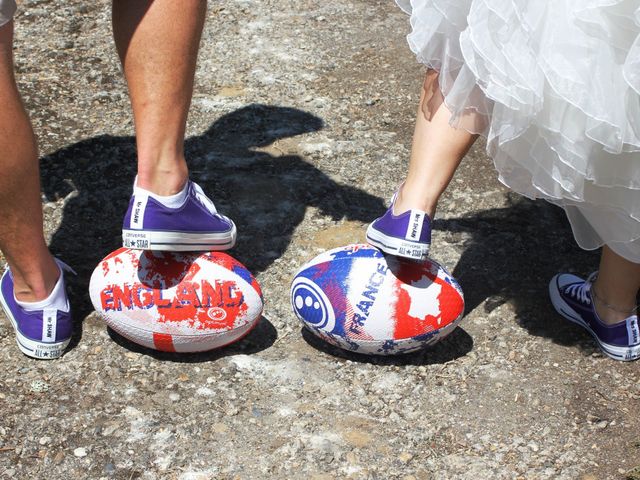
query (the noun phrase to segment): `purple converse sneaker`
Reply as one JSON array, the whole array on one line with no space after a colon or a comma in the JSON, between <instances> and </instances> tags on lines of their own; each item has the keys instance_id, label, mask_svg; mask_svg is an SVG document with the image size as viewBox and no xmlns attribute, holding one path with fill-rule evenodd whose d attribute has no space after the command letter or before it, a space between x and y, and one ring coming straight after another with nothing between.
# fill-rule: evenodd
<instances>
[{"instance_id":1,"label":"purple converse sneaker","mask_svg":"<svg viewBox=\"0 0 640 480\"><path fill-rule=\"evenodd\" d=\"M218 213L213 203L196 183L189 181L186 199L180 207L176 208L167 207L151 196L145 191L136 187L123 221L123 247L148 250L183 251L225 250L232 248L236 240L236 227L230 219Z\"/></svg>"},{"instance_id":2,"label":"purple converse sneaker","mask_svg":"<svg viewBox=\"0 0 640 480\"><path fill-rule=\"evenodd\" d=\"M593 272L586 280L571 274L559 274L553 277L549 285L549 291L552 303L555 308L562 316L586 329L595 339L603 352L610 357L616 360L628 361L640 358L640 331L637 315L633 315L621 322L611 325L604 324L598 316L593 303L591 287L597 272Z\"/></svg>"},{"instance_id":3,"label":"purple converse sneaker","mask_svg":"<svg viewBox=\"0 0 640 480\"><path fill-rule=\"evenodd\" d=\"M36 310L28 311L18 305L14 295L14 286L12 273L7 269L0 280L0 302L16 333L16 340L19 348L25 355L39 359L54 359L60 357L69 343L72 332L72 323L70 306L66 295L63 271L70 268L58 261L58 264L61 268L61 275L52 294L59 298L59 305Z\"/></svg>"},{"instance_id":4,"label":"purple converse sneaker","mask_svg":"<svg viewBox=\"0 0 640 480\"><path fill-rule=\"evenodd\" d=\"M413 209L399 215L394 215L393 210L397 195L397 191L391 201L391 205L385 214L371 223L368 227L366 237L370 244L389 254L420 261L425 260L428 255L431 239L431 218L423 211Z\"/></svg>"}]
</instances>

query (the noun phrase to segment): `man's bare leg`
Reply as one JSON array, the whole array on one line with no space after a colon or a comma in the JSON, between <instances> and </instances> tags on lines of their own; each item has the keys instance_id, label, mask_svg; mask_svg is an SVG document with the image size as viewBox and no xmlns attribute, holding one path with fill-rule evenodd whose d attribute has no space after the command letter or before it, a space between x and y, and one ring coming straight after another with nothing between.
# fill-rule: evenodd
<instances>
[{"instance_id":1,"label":"man's bare leg","mask_svg":"<svg viewBox=\"0 0 640 480\"><path fill-rule=\"evenodd\" d=\"M116 45L128 84L135 122L138 154L138 186L159 195L171 195L180 191L184 186L188 177L188 170L184 155L184 139L186 122L192 94L198 49L206 11L206 2L202 0L113 0L113 32Z\"/></svg>"},{"instance_id":2,"label":"man's bare leg","mask_svg":"<svg viewBox=\"0 0 640 480\"><path fill-rule=\"evenodd\" d=\"M47 248L43 232L43 221L37 150L36 142L30 121L21 101L14 77L12 52L13 30L13 21L0 28L0 169L3 173L0 177L0 248L10 266L14 279L15 296L20 301L31 302L45 299L53 288L59 276L59 270Z\"/></svg>"}]
</instances>

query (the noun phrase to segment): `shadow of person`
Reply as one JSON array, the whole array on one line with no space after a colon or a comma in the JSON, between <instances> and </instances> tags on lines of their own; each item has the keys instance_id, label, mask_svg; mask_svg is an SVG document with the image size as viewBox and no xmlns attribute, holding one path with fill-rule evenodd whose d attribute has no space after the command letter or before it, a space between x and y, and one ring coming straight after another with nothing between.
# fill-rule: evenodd
<instances>
[{"instance_id":1,"label":"shadow of person","mask_svg":"<svg viewBox=\"0 0 640 480\"><path fill-rule=\"evenodd\" d=\"M575 243L570 227L562 210L544 201L532 201L518 195L509 193L507 207L487 210L454 219L435 220L435 229L448 232L455 238L462 233L468 236L463 246L464 250L453 272L464 292L467 314L482 305L485 315L490 313L505 302L511 302L514 308L517 322L531 334L548 338L561 345L571 345L580 344L588 354L595 351L587 334L577 334L578 329L558 315L551 305L548 294L548 282L557 272L571 271L583 274L594 270L598 260L597 254L580 249ZM490 328L500 329L501 325L497 323Z\"/></svg>"},{"instance_id":2,"label":"shadow of person","mask_svg":"<svg viewBox=\"0 0 640 480\"><path fill-rule=\"evenodd\" d=\"M579 345L586 356L598 350L588 333L560 317L551 305L548 294L548 281L558 272L566 271L584 274L593 270L599 261L597 253L582 250L576 245L570 227L562 210L544 201L532 201L513 193L508 193L508 206L473 213L456 218L434 220L434 230L444 232L444 242L457 243L462 235L467 238L462 245L463 251L452 273L462 287L465 297L465 316L478 308L483 308L482 314L488 315L507 301L514 306L516 321L532 335L548 338L558 344L566 346ZM473 346L473 340L464 330L464 319L462 325L440 343L421 351L395 357L376 357L347 352L322 341L309 332L302 332L306 342L317 350L354 361L386 365L415 365L445 362L466 355ZM503 326L500 316L494 316L496 323L488 327L498 332ZM437 243L432 249L432 254L437 256Z\"/></svg>"},{"instance_id":3,"label":"shadow of person","mask_svg":"<svg viewBox=\"0 0 640 480\"><path fill-rule=\"evenodd\" d=\"M306 328L301 329L302 338L313 348L326 354L354 362L388 366L390 365L397 366L443 364L464 356L473 349L473 339L464 329L459 326L444 339L431 346L414 352L396 355L372 355L357 353L343 349L328 343L317 336Z\"/></svg>"},{"instance_id":4,"label":"shadow of person","mask_svg":"<svg viewBox=\"0 0 640 480\"><path fill-rule=\"evenodd\" d=\"M366 222L385 211L383 200L354 187L339 184L297 154L274 155L257 149L270 145L276 141L323 129L323 121L312 114L293 108L254 104L227 114L216 121L201 135L187 139L185 148L192 176L214 200L219 210L234 219L239 231L237 247L229 252L256 274L268 268L274 260L283 254L290 242L292 234L304 217L306 209L311 206L335 220L344 218ZM64 201L62 219L50 242L51 251L73 267L79 274L70 280L70 293L76 319L84 319L93 309L88 293L89 279L94 268L105 255L121 246L122 219L127 207L136 171L135 138L103 135L82 141L59 150L43 158L41 164L44 195L48 201ZM82 330L78 326L71 345L80 340Z\"/></svg>"},{"instance_id":5,"label":"shadow of person","mask_svg":"<svg viewBox=\"0 0 640 480\"><path fill-rule=\"evenodd\" d=\"M225 116L216 122L202 136L191 138L187 145L195 178L207 181L217 179L216 198L238 225L238 243L232 254L254 272L262 272L284 252L289 243L294 229L303 219L307 207L312 206L333 220L345 219L368 222L386 210L384 201L353 186L339 184L296 154L284 153L276 156L260 150L278 140L321 129L324 125L319 118L297 109L256 105L252 105Z\"/></svg>"}]
</instances>

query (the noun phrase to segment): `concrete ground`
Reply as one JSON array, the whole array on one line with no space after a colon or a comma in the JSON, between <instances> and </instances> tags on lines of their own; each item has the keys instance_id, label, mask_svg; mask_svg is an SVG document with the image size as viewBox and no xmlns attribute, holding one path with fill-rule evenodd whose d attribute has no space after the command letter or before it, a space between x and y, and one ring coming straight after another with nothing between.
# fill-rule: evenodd
<instances>
[{"instance_id":1,"label":"concrete ground","mask_svg":"<svg viewBox=\"0 0 640 480\"><path fill-rule=\"evenodd\" d=\"M210 2L186 146L194 177L239 226L239 242L232 254L254 271L263 287L267 303L260 326L244 341L219 351L196 355L161 354L138 347L109 331L92 309L87 292L89 274L102 257L119 246L121 223L135 171L133 131L126 91L111 42L109 1L23 0L17 22L16 58L19 83L40 140L46 228L53 252L79 271L71 286L78 328L68 353L58 362L33 361L19 353L8 320L0 318L0 478L151 479L620 479L640 463L640 389L638 363L622 365L602 356L588 335L556 315L547 298L547 281L559 269L587 274L597 267L597 255L577 249L560 209L514 196L499 184L480 143L463 163L439 208L432 254L458 277L466 294L466 319L450 337L430 350L399 358L383 359L344 354L304 334L289 305L289 285L295 269L326 248L363 241L365 225L379 214L406 171L413 122L423 71L405 44L409 21L391 0L224 0Z\"/></svg>"}]
</instances>

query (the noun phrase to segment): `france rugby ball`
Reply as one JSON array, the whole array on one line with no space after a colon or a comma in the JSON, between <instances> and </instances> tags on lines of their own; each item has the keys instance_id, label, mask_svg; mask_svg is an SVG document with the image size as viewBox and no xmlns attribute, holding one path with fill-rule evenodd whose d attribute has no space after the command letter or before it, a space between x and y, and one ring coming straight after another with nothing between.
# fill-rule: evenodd
<instances>
[{"instance_id":1,"label":"france rugby ball","mask_svg":"<svg viewBox=\"0 0 640 480\"><path fill-rule=\"evenodd\" d=\"M378 249L366 244L357 244L330 250L318 256L302 267L295 276L291 288L291 301L295 314L310 331L327 342L347 350L365 354L388 355L412 352L436 343L454 330L462 318L464 310L463 293L456 281L441 265L430 259L418 262L383 255Z\"/></svg>"},{"instance_id":2,"label":"france rugby ball","mask_svg":"<svg viewBox=\"0 0 640 480\"><path fill-rule=\"evenodd\" d=\"M260 287L253 275L239 262L223 252L184 253L151 251L120 248L103 259L94 270L90 282L90 296L94 307L112 329L133 342L146 347L167 352L194 352L211 350L232 343L247 334L259 321L263 307L263 299Z\"/></svg>"}]
</instances>

